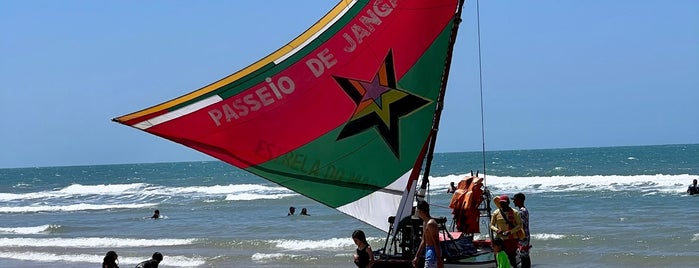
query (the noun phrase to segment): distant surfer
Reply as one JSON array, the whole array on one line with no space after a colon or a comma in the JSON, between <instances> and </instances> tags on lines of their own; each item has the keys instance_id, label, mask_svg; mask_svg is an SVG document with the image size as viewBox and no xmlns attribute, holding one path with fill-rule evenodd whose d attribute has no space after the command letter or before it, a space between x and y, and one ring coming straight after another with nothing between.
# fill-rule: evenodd
<instances>
[{"instance_id":1,"label":"distant surfer","mask_svg":"<svg viewBox=\"0 0 699 268\"><path fill-rule=\"evenodd\" d=\"M295 207L291 206L290 208L289 206L289 212L287 216L293 216L295 212Z\"/></svg>"},{"instance_id":2,"label":"distant surfer","mask_svg":"<svg viewBox=\"0 0 699 268\"><path fill-rule=\"evenodd\" d=\"M154 214L150 217L153 219L159 219L160 217L160 212L157 208L154 212Z\"/></svg>"},{"instance_id":3,"label":"distant surfer","mask_svg":"<svg viewBox=\"0 0 699 268\"><path fill-rule=\"evenodd\" d=\"M699 187L697 185L697 179L694 179L693 182L693 184L688 187L687 193L691 195L698 194L699 194Z\"/></svg>"}]
</instances>

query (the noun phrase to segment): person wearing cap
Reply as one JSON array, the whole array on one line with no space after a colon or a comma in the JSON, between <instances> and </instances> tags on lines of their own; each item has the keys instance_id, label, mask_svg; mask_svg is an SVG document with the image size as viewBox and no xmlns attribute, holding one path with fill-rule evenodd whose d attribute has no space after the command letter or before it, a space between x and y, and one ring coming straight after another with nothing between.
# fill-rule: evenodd
<instances>
[{"instance_id":1,"label":"person wearing cap","mask_svg":"<svg viewBox=\"0 0 699 268\"><path fill-rule=\"evenodd\" d=\"M492 214L490 228L496 234L496 238L501 238L504 242L504 246L503 248L508 257L510 263L514 266L517 264L516 259L517 250L519 243L519 237L517 236L522 228L522 224L519 212L513 209L509 205L510 203L508 195L502 195L493 199L498 207Z\"/></svg>"},{"instance_id":2,"label":"person wearing cap","mask_svg":"<svg viewBox=\"0 0 699 268\"><path fill-rule=\"evenodd\" d=\"M153 257L149 260L144 261L138 264L135 268L158 268L159 264L163 259L163 255L159 252L155 252L152 256Z\"/></svg>"}]
</instances>

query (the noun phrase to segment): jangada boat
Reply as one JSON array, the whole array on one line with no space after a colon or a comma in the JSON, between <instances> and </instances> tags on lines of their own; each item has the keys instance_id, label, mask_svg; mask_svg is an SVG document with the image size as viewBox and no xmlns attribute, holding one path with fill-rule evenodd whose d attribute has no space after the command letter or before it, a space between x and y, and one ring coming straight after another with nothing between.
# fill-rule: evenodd
<instances>
[{"instance_id":1,"label":"jangada boat","mask_svg":"<svg viewBox=\"0 0 699 268\"><path fill-rule=\"evenodd\" d=\"M464 0L343 0L301 35L273 53L239 71L185 95L137 112L114 118L118 122L187 146L262 177L387 232L386 245L376 253L376 267L410 267L421 237L422 222L412 216L414 201L425 197L452 56ZM491 232L468 224L490 219L489 195L480 177L474 176L462 194L470 199L456 201L456 226L450 231L445 217L440 220L446 266L496 267L489 241Z\"/></svg>"}]
</instances>

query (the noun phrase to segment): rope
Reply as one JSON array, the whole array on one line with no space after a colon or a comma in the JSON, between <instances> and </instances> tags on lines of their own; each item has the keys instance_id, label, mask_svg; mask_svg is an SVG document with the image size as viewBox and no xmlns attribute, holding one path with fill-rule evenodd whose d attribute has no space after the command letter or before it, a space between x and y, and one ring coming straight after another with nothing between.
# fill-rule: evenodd
<instances>
[{"instance_id":1,"label":"rope","mask_svg":"<svg viewBox=\"0 0 699 268\"><path fill-rule=\"evenodd\" d=\"M485 154L486 150L485 145L485 138L484 115L483 85L482 65L481 42L480 17L479 0L476 1L477 21L478 56L479 72L479 76L480 98L481 120L482 148L483 172L483 184L487 189L486 176L486 158Z\"/></svg>"}]
</instances>

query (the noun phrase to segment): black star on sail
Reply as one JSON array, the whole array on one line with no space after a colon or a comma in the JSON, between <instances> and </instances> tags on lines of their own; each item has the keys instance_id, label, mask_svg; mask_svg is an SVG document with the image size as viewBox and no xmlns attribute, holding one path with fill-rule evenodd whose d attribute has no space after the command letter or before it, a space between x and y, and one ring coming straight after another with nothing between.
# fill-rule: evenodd
<instances>
[{"instance_id":1,"label":"black star on sail","mask_svg":"<svg viewBox=\"0 0 699 268\"><path fill-rule=\"evenodd\" d=\"M354 113L337 138L339 140L352 136L374 127L389 146L397 158L399 158L399 119L403 116L411 113L430 103L430 101L397 88L397 84L393 62L392 52L389 52L383 63L371 81L364 81L340 77L333 77L357 105Z\"/></svg>"}]
</instances>

